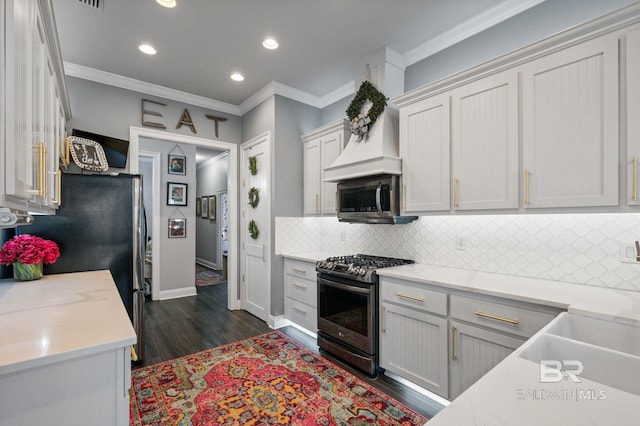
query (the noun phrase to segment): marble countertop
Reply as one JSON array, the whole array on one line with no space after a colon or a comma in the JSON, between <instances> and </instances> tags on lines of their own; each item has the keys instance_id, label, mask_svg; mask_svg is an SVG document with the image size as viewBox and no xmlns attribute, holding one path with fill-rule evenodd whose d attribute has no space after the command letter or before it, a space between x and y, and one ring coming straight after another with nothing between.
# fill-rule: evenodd
<instances>
[{"instance_id":1,"label":"marble countertop","mask_svg":"<svg viewBox=\"0 0 640 426\"><path fill-rule=\"evenodd\" d=\"M310 252L288 253L283 253L282 256L286 258L305 261L314 262L327 259L328 257L339 256L339 253L323 251L308 251Z\"/></svg>"},{"instance_id":2,"label":"marble countertop","mask_svg":"<svg viewBox=\"0 0 640 426\"><path fill-rule=\"evenodd\" d=\"M25 369L130 345L136 343L136 335L110 272L105 270L52 275L45 275L40 281L16 282L11 279L0 281L0 375Z\"/></svg>"}]
</instances>

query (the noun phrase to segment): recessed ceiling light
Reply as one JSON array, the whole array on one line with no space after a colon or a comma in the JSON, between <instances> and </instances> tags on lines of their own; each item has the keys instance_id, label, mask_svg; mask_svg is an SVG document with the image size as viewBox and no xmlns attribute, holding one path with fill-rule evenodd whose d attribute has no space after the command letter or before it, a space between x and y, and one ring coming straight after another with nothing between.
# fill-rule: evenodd
<instances>
[{"instance_id":1,"label":"recessed ceiling light","mask_svg":"<svg viewBox=\"0 0 640 426\"><path fill-rule=\"evenodd\" d=\"M148 44L143 44L139 45L139 50L146 54L150 55L154 55L157 53L155 48L152 46Z\"/></svg>"},{"instance_id":2,"label":"recessed ceiling light","mask_svg":"<svg viewBox=\"0 0 640 426\"><path fill-rule=\"evenodd\" d=\"M238 73L233 73L230 77L232 80L237 81L242 81L244 80L244 76L242 74Z\"/></svg>"},{"instance_id":3,"label":"recessed ceiling light","mask_svg":"<svg viewBox=\"0 0 640 426\"><path fill-rule=\"evenodd\" d=\"M159 4L167 8L172 8L176 6L176 0L156 0L158 4Z\"/></svg>"},{"instance_id":4,"label":"recessed ceiling light","mask_svg":"<svg viewBox=\"0 0 640 426\"><path fill-rule=\"evenodd\" d=\"M265 48L273 50L274 49L278 48L279 44L278 43L275 39L270 38L266 38L262 43Z\"/></svg>"}]
</instances>

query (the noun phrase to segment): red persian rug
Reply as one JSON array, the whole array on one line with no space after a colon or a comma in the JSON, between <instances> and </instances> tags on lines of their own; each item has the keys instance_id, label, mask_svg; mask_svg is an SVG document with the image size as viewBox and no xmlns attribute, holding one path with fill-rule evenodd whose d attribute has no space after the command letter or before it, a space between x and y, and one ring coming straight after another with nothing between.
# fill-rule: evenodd
<instances>
[{"instance_id":1,"label":"red persian rug","mask_svg":"<svg viewBox=\"0 0 640 426\"><path fill-rule=\"evenodd\" d=\"M365 424L388 425L423 425L427 419L279 332L274 332L132 371L132 388L130 394L130 425L360 425Z\"/></svg>"},{"instance_id":2,"label":"red persian rug","mask_svg":"<svg viewBox=\"0 0 640 426\"><path fill-rule=\"evenodd\" d=\"M221 284L225 284L227 281L224 277L221 271L214 270L205 268L201 268L199 271L197 268L195 275L195 285L198 287Z\"/></svg>"}]
</instances>

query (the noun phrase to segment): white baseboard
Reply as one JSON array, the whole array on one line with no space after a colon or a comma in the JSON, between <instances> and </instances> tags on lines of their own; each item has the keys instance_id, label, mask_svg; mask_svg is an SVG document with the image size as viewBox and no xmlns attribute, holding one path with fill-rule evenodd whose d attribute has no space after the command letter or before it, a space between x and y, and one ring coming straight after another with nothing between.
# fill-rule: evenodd
<instances>
[{"instance_id":1,"label":"white baseboard","mask_svg":"<svg viewBox=\"0 0 640 426\"><path fill-rule=\"evenodd\" d=\"M208 268L218 270L222 269L216 263L200 258L196 257L196 263Z\"/></svg>"},{"instance_id":2,"label":"white baseboard","mask_svg":"<svg viewBox=\"0 0 640 426\"><path fill-rule=\"evenodd\" d=\"M197 294L195 285L195 286L176 289L166 290L161 291L158 300L165 300L178 298L190 296L194 296Z\"/></svg>"}]
</instances>

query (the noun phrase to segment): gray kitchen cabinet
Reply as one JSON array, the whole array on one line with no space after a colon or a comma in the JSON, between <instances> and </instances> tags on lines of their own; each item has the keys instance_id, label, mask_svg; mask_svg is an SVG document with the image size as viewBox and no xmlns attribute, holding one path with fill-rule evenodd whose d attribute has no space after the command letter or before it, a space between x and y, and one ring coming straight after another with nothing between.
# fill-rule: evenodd
<instances>
[{"instance_id":1,"label":"gray kitchen cabinet","mask_svg":"<svg viewBox=\"0 0 640 426\"><path fill-rule=\"evenodd\" d=\"M349 138L350 132L350 124L348 120L343 119L319 128L303 135L303 175L304 179L303 210L304 215L333 215L337 214L336 205L336 195L337 191L335 182L324 182L324 169L332 164L342 151Z\"/></svg>"},{"instance_id":2,"label":"gray kitchen cabinet","mask_svg":"<svg viewBox=\"0 0 640 426\"><path fill-rule=\"evenodd\" d=\"M381 277L380 288L380 339L379 346L381 367L443 397L447 397L448 393L447 338L447 293L430 290L410 282Z\"/></svg>"},{"instance_id":3,"label":"gray kitchen cabinet","mask_svg":"<svg viewBox=\"0 0 640 426\"><path fill-rule=\"evenodd\" d=\"M521 69L522 80L523 196L524 208L586 207L591 206L618 206L618 128L619 124L618 101L619 84L618 79L618 36L609 35L558 51L525 64Z\"/></svg>"},{"instance_id":4,"label":"gray kitchen cabinet","mask_svg":"<svg viewBox=\"0 0 640 426\"><path fill-rule=\"evenodd\" d=\"M449 94L417 101L400 108L399 115L399 139L400 155L402 159L402 195L401 206L402 214L408 215L419 214L435 211L450 210L450 188L449 184L450 164L450 99Z\"/></svg>"},{"instance_id":5,"label":"gray kitchen cabinet","mask_svg":"<svg viewBox=\"0 0 640 426\"><path fill-rule=\"evenodd\" d=\"M0 147L3 155L0 159L4 170L1 176L0 205L39 213L53 213L60 200L60 174L58 166L61 150L64 145L65 124L69 109L51 4L48 0L10 0L2 4L0 24L5 41L0 50L4 65L0 70L0 114L5 124L0 137Z\"/></svg>"},{"instance_id":6,"label":"gray kitchen cabinet","mask_svg":"<svg viewBox=\"0 0 640 426\"><path fill-rule=\"evenodd\" d=\"M285 274L284 282L285 288L285 317L292 322L314 333L317 333L317 288L315 266L315 262L285 258L284 262Z\"/></svg>"},{"instance_id":7,"label":"gray kitchen cabinet","mask_svg":"<svg viewBox=\"0 0 640 426\"><path fill-rule=\"evenodd\" d=\"M626 81L622 82L622 87L626 87L626 95L627 155L627 165L626 169L627 181L627 203L630 205L640 205L640 201L638 173L638 163L640 160L640 120L637 119L640 117L640 81L637 77L640 73L640 28L636 27L625 35L626 43Z\"/></svg>"},{"instance_id":8,"label":"gray kitchen cabinet","mask_svg":"<svg viewBox=\"0 0 640 426\"><path fill-rule=\"evenodd\" d=\"M454 90L451 95L452 149L452 206L454 210L512 209L518 208L518 162L519 154L518 73L514 68L465 85Z\"/></svg>"}]
</instances>

